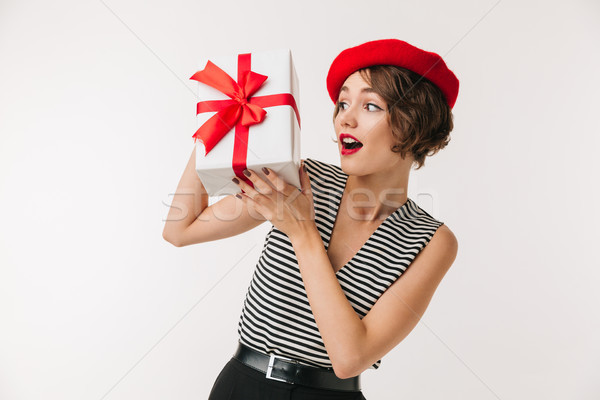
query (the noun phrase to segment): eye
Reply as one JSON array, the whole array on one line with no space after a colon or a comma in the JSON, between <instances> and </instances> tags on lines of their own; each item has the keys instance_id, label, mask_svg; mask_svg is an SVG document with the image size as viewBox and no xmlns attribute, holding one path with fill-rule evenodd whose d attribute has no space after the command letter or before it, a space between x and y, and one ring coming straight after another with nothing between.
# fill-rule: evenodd
<instances>
[{"instance_id":1,"label":"eye","mask_svg":"<svg viewBox=\"0 0 600 400\"><path fill-rule=\"evenodd\" d=\"M372 103L367 103L366 106L369 112L370 111L374 111L383 110L382 108Z\"/></svg>"},{"instance_id":2,"label":"eye","mask_svg":"<svg viewBox=\"0 0 600 400\"><path fill-rule=\"evenodd\" d=\"M339 101L338 104L339 109L341 110L345 110L347 107L348 106L347 103Z\"/></svg>"}]
</instances>

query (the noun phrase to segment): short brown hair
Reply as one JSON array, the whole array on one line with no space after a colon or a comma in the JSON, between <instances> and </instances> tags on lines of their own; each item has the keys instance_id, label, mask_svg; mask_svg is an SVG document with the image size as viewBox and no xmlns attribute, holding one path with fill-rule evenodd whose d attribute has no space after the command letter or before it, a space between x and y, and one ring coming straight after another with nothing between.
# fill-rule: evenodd
<instances>
[{"instance_id":1,"label":"short brown hair","mask_svg":"<svg viewBox=\"0 0 600 400\"><path fill-rule=\"evenodd\" d=\"M391 150L396 153L400 153L402 157L406 157L407 153L411 154L418 169L425 165L425 158L435 154L446 146L451 141L449 135L453 128L453 117L452 112L441 90L429 80L418 74L404 68L388 65L377 65L359 70L362 77L386 102L388 109L386 113L388 122L397 141ZM334 121L340 109L338 100L334 112Z\"/></svg>"}]
</instances>

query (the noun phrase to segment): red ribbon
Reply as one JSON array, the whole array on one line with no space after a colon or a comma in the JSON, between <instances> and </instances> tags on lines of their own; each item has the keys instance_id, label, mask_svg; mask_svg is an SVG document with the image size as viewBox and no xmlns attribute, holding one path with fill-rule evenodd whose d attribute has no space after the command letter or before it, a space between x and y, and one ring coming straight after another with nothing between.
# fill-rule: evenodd
<instances>
[{"instance_id":1,"label":"red ribbon","mask_svg":"<svg viewBox=\"0 0 600 400\"><path fill-rule=\"evenodd\" d=\"M235 132L234 147L232 165L235 174L252 186L252 182L245 177L242 172L246 167L249 126L260 123L265 119L266 112L262 107L267 107L287 105L293 107L299 126L300 124L300 117L294 97L288 93L251 97L260 88L268 77L251 71L251 54L239 54L238 59L238 70L237 83L228 74L210 61L206 64L205 69L197 72L190 78L213 87L231 98L227 100L201 101L197 103L197 114L216 111L218 112L202 125L193 136L195 140L199 140L204 144L206 155L235 126Z\"/></svg>"}]
</instances>

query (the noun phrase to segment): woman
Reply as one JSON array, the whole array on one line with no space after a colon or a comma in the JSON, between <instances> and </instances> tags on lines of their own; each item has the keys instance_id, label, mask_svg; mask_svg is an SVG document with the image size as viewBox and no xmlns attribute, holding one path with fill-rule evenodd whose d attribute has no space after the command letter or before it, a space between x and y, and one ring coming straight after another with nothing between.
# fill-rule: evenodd
<instances>
[{"instance_id":1,"label":"woman","mask_svg":"<svg viewBox=\"0 0 600 400\"><path fill-rule=\"evenodd\" d=\"M238 327L239 341L237 350L215 381L209 399L364 399L360 385L360 373L369 368L377 369L383 357L409 334L425 311L437 287L456 257L458 241L448 227L425 212L406 193L411 166L423 166L425 158L446 146L453 126L451 113L458 91L458 80L437 54L424 51L400 40L389 39L369 42L343 51L333 62L327 78L328 91L335 105L334 125L341 157L341 167L308 158L299 172L302 186L301 191L283 181L274 171L264 168L262 178L253 171L243 171L255 188L238 179L233 179L244 193L227 197L208 208L206 194L193 199L182 195L188 188L199 194L206 193L194 171L193 152L173 202L183 203L192 213L179 217L179 209L171 208L163 235L167 241L179 246L224 238L244 232L268 219L272 224L245 299ZM234 213L240 201L243 212L238 218L226 218Z\"/></svg>"}]
</instances>

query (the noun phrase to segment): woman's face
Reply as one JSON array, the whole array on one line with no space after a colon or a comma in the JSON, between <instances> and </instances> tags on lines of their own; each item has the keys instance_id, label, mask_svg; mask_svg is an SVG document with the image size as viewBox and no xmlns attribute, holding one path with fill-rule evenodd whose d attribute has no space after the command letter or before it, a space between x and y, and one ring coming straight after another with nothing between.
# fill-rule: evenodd
<instances>
[{"instance_id":1,"label":"woman's face","mask_svg":"<svg viewBox=\"0 0 600 400\"><path fill-rule=\"evenodd\" d=\"M338 100L340 104L339 111L334 121L342 165L351 174L362 175L393 168L402 160L398 153L394 153L391 149L395 142L387 117L387 105L383 99L373 91L372 87L362 78L361 74L357 71L348 77L341 88ZM344 138L349 136L363 144L344 144Z\"/></svg>"}]
</instances>

